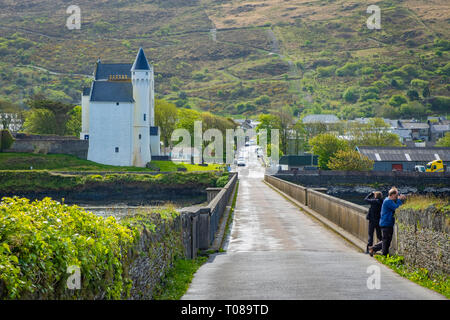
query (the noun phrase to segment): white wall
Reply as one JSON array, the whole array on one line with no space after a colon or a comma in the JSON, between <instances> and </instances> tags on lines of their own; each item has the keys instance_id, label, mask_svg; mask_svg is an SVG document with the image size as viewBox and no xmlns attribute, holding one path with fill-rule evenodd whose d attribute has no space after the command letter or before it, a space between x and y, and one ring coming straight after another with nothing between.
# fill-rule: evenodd
<instances>
[{"instance_id":1,"label":"white wall","mask_svg":"<svg viewBox=\"0 0 450 320\"><path fill-rule=\"evenodd\" d=\"M89 135L89 112L90 96L82 96L82 129L80 135L80 139L84 140L85 135Z\"/></svg>"},{"instance_id":2,"label":"white wall","mask_svg":"<svg viewBox=\"0 0 450 320\"><path fill-rule=\"evenodd\" d=\"M104 164L123 166L131 166L132 162L133 138L132 140L133 130L133 119L134 103L126 103L120 102L118 106L114 103L102 102L94 102L90 101L89 116L90 120L89 125L89 143L88 160ZM119 153L115 152L115 147L119 147Z\"/></svg>"}]
</instances>

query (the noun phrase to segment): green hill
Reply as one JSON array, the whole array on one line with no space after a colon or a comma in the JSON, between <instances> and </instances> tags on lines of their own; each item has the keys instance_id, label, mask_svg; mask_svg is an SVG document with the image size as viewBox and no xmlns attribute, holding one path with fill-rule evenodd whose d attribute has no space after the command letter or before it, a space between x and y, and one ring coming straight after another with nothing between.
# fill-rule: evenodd
<instances>
[{"instance_id":1,"label":"green hill","mask_svg":"<svg viewBox=\"0 0 450 320\"><path fill-rule=\"evenodd\" d=\"M450 8L446 0L420 1L359 1L325 0L312 1L294 0L239 1L231 0L168 0L138 1L124 0L78 1L82 17L81 30L67 30L66 25L68 1L37 0L21 1L3 0L0 25L0 98L21 104L32 93L43 92L52 98L79 104L82 86L88 83L98 57L110 62L132 62L139 47L143 47L155 66L156 78L156 90L158 97L174 101L177 105L237 117L249 116L269 112L288 104L294 113L329 112L348 118L379 115L401 116L411 109L418 110L416 115L448 113L450 91L449 32ZM370 30L366 27L367 7L373 3L381 7L381 30ZM388 105L393 94L408 97L409 106ZM431 98L437 96L441 98L429 101L425 87L429 88Z\"/></svg>"}]
</instances>

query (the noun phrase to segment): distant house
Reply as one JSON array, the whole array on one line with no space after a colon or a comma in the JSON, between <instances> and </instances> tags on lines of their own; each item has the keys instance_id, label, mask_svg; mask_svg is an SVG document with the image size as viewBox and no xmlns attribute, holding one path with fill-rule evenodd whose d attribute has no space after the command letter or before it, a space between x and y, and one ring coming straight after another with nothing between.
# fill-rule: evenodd
<instances>
[{"instance_id":1,"label":"distant house","mask_svg":"<svg viewBox=\"0 0 450 320\"><path fill-rule=\"evenodd\" d=\"M421 140L428 141L429 139L429 131L430 127L428 123L425 123L413 121L398 120L399 125L399 129L410 130L411 132L411 136L412 140Z\"/></svg>"},{"instance_id":2,"label":"distant house","mask_svg":"<svg viewBox=\"0 0 450 320\"><path fill-rule=\"evenodd\" d=\"M279 165L280 165L282 170L290 170L288 171L297 170L304 170L306 166L307 167L316 166L318 165L318 157L314 155L308 154L304 154L300 155L292 155L282 156L279 161Z\"/></svg>"},{"instance_id":3,"label":"distant house","mask_svg":"<svg viewBox=\"0 0 450 320\"><path fill-rule=\"evenodd\" d=\"M448 167L450 163L450 148L438 147L356 147L357 151L374 161L374 171L414 171L415 165L425 165L429 162L436 160L443 160Z\"/></svg>"},{"instance_id":4,"label":"distant house","mask_svg":"<svg viewBox=\"0 0 450 320\"><path fill-rule=\"evenodd\" d=\"M339 118L336 116L332 114L312 114L314 115L309 115L305 116L302 120L302 123L306 124L313 123L320 123L329 124L336 123L340 122Z\"/></svg>"},{"instance_id":5,"label":"distant house","mask_svg":"<svg viewBox=\"0 0 450 320\"><path fill-rule=\"evenodd\" d=\"M450 132L450 120L447 120L443 117L434 117L436 118L429 117L427 122L429 126L430 130L429 131L429 137L431 141L436 141L443 137L448 132Z\"/></svg>"}]
</instances>

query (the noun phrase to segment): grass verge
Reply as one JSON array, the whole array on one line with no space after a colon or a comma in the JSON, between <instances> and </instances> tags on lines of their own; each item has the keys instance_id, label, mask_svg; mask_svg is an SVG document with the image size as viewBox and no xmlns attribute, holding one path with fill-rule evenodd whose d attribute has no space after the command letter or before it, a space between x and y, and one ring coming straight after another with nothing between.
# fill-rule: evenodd
<instances>
[{"instance_id":1,"label":"grass verge","mask_svg":"<svg viewBox=\"0 0 450 320\"><path fill-rule=\"evenodd\" d=\"M146 168L127 166L118 166L106 165L87 160L81 159L71 155L59 154L44 154L22 153L0 153L0 170L30 170L30 166L35 170L66 171L115 171L126 172L130 171L137 172L149 172L159 170L163 172L169 172L176 171L180 168L190 171L204 171L221 170L224 165L210 164L206 166L184 163L177 163L170 161L151 161L151 168Z\"/></svg>"},{"instance_id":2,"label":"grass verge","mask_svg":"<svg viewBox=\"0 0 450 320\"><path fill-rule=\"evenodd\" d=\"M388 256L386 257L382 255L375 255L374 257L379 261L392 269L400 275L422 286L435 291L441 294L450 299L450 278L448 275L430 274L426 268L419 268L410 266L405 264L403 256L398 255Z\"/></svg>"},{"instance_id":3,"label":"grass verge","mask_svg":"<svg viewBox=\"0 0 450 320\"><path fill-rule=\"evenodd\" d=\"M153 298L156 300L178 300L184 295L188 288L192 280L195 273L208 259L208 257L200 256L195 259L191 260L181 259L175 260L173 267L165 276L160 284L156 287L155 292Z\"/></svg>"}]
</instances>

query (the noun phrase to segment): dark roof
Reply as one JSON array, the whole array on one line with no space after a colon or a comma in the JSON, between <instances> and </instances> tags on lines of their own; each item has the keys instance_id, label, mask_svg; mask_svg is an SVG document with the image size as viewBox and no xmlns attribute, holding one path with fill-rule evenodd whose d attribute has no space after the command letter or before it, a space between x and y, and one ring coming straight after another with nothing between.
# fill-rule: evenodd
<instances>
[{"instance_id":1,"label":"dark roof","mask_svg":"<svg viewBox=\"0 0 450 320\"><path fill-rule=\"evenodd\" d=\"M91 91L91 88L89 87L84 87L83 90L83 96L89 96Z\"/></svg>"},{"instance_id":2,"label":"dark roof","mask_svg":"<svg viewBox=\"0 0 450 320\"><path fill-rule=\"evenodd\" d=\"M93 86L91 97L91 101L119 102L134 102L133 95L133 88L131 82L98 81L94 81Z\"/></svg>"},{"instance_id":3,"label":"dark roof","mask_svg":"<svg viewBox=\"0 0 450 320\"><path fill-rule=\"evenodd\" d=\"M95 74L95 80L108 80L109 76L120 75L125 75L128 77L126 78L131 78L131 71L132 65L130 64L117 63L113 64L104 64L100 62L98 62Z\"/></svg>"},{"instance_id":4,"label":"dark roof","mask_svg":"<svg viewBox=\"0 0 450 320\"><path fill-rule=\"evenodd\" d=\"M450 161L450 148L440 147L357 147L357 150L361 153L365 155L370 159L376 162L383 161L402 161L400 162L415 161L428 162L440 159L444 161Z\"/></svg>"},{"instance_id":5,"label":"dark roof","mask_svg":"<svg viewBox=\"0 0 450 320\"><path fill-rule=\"evenodd\" d=\"M279 164L283 165L294 166L306 166L311 165L311 159L311 155L289 155L285 156L282 156L279 161ZM318 158L317 156L313 156L313 163L312 165L317 165L318 163Z\"/></svg>"},{"instance_id":6,"label":"dark roof","mask_svg":"<svg viewBox=\"0 0 450 320\"><path fill-rule=\"evenodd\" d=\"M149 67L148 61L142 48L140 48L134 63L131 69L132 70L150 70L150 65Z\"/></svg>"},{"instance_id":7,"label":"dark roof","mask_svg":"<svg viewBox=\"0 0 450 320\"><path fill-rule=\"evenodd\" d=\"M403 122L402 120L401 125L402 127L406 129L428 129L429 127L430 126L426 123L414 122Z\"/></svg>"}]
</instances>

